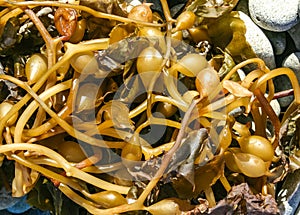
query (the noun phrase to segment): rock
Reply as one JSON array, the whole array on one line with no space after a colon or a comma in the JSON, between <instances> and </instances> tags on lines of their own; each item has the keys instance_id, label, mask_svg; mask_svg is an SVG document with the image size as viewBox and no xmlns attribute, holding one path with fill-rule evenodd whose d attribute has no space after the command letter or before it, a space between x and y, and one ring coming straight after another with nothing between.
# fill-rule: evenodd
<instances>
[{"instance_id":1,"label":"rock","mask_svg":"<svg viewBox=\"0 0 300 215\"><path fill-rule=\"evenodd\" d=\"M239 0L238 5L237 3L236 9L237 11L241 11L247 15L250 16L249 10L248 7L248 0Z\"/></svg>"},{"instance_id":2,"label":"rock","mask_svg":"<svg viewBox=\"0 0 300 215\"><path fill-rule=\"evenodd\" d=\"M245 37L246 35L246 40L252 48L256 55L260 58L264 60L267 66L271 69L275 68L276 67L273 49L271 43L261 29L257 26L253 22L249 16L248 16L244 13L240 11L239 10L239 15L242 20L244 21L246 28L246 32Z\"/></svg>"},{"instance_id":3,"label":"rock","mask_svg":"<svg viewBox=\"0 0 300 215\"><path fill-rule=\"evenodd\" d=\"M257 0L249 0L249 9L250 15L254 22L261 27L267 30L272 31L280 32L288 30L297 24L299 19L298 13L299 7L299 0L263 0L265 1Z\"/></svg>"},{"instance_id":4,"label":"rock","mask_svg":"<svg viewBox=\"0 0 300 215\"><path fill-rule=\"evenodd\" d=\"M296 48L299 52L300 50L300 21L298 24L293 27L289 30L287 31L293 40Z\"/></svg>"},{"instance_id":5,"label":"rock","mask_svg":"<svg viewBox=\"0 0 300 215\"><path fill-rule=\"evenodd\" d=\"M295 214L300 214L300 206L298 206L297 211L296 209Z\"/></svg>"},{"instance_id":6,"label":"rock","mask_svg":"<svg viewBox=\"0 0 300 215\"><path fill-rule=\"evenodd\" d=\"M294 173L290 173L286 178L278 195L278 206L280 210L280 214L285 215L290 215L297 214L299 213L295 213L299 204L300 200L300 183L299 179L300 175L300 170L296 170Z\"/></svg>"},{"instance_id":7,"label":"rock","mask_svg":"<svg viewBox=\"0 0 300 215\"><path fill-rule=\"evenodd\" d=\"M19 202L18 202L12 206L7 208L6 210L12 213L16 214L20 214L25 212L29 210L31 207L26 201L26 196L22 196L24 197L21 197Z\"/></svg>"},{"instance_id":8,"label":"rock","mask_svg":"<svg viewBox=\"0 0 300 215\"><path fill-rule=\"evenodd\" d=\"M16 198L12 197L11 193L7 191L6 190L3 186L0 191L0 210L2 210L12 206L18 202L19 200L20 202L20 198Z\"/></svg>"},{"instance_id":9,"label":"rock","mask_svg":"<svg viewBox=\"0 0 300 215\"><path fill-rule=\"evenodd\" d=\"M292 86L288 77L284 75L276 77L273 80L276 92L280 92L285 90L292 89ZM294 98L294 96L286 96L288 97L278 98L279 105L280 103L281 108L285 108L288 107L293 100Z\"/></svg>"},{"instance_id":10,"label":"rock","mask_svg":"<svg viewBox=\"0 0 300 215\"><path fill-rule=\"evenodd\" d=\"M279 103L277 99L275 99L271 101L270 104L276 115L279 116L281 112L280 104Z\"/></svg>"},{"instance_id":11,"label":"rock","mask_svg":"<svg viewBox=\"0 0 300 215\"><path fill-rule=\"evenodd\" d=\"M33 209L29 210L27 213L26 211L26 215L50 215L53 214L48 211L43 211L35 209Z\"/></svg>"},{"instance_id":12,"label":"rock","mask_svg":"<svg viewBox=\"0 0 300 215\"><path fill-rule=\"evenodd\" d=\"M263 31L270 41L272 45L274 52L275 55L280 55L285 51L286 45L286 33L284 32L274 32L265 30Z\"/></svg>"},{"instance_id":13,"label":"rock","mask_svg":"<svg viewBox=\"0 0 300 215\"><path fill-rule=\"evenodd\" d=\"M11 213L6 210L0 210L0 214L3 215L13 215Z\"/></svg>"},{"instance_id":14,"label":"rock","mask_svg":"<svg viewBox=\"0 0 300 215\"><path fill-rule=\"evenodd\" d=\"M292 69L294 72L298 80L298 83L300 83L300 52L297 52L293 53L288 56L283 60L282 67L286 67ZM292 89L292 85L289 79L286 75L284 75L274 78L274 84L276 92L284 91L285 90ZM286 96L288 97L279 98L278 100L279 102L281 107L284 108L288 106L293 100L294 98L294 96Z\"/></svg>"},{"instance_id":15,"label":"rock","mask_svg":"<svg viewBox=\"0 0 300 215\"><path fill-rule=\"evenodd\" d=\"M296 52L291 54L285 58L282 64L283 67L287 67L293 70L298 80L299 85L300 83L300 52Z\"/></svg>"}]
</instances>

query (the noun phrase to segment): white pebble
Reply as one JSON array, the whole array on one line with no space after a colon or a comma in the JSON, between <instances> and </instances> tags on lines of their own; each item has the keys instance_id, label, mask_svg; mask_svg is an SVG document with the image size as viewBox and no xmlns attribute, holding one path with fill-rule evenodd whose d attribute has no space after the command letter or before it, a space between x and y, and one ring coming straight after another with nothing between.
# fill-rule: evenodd
<instances>
[{"instance_id":1,"label":"white pebble","mask_svg":"<svg viewBox=\"0 0 300 215\"><path fill-rule=\"evenodd\" d=\"M298 13L299 5L299 0L249 0L249 10L251 17L256 24L263 28L267 30L279 32L288 30L298 23L299 19Z\"/></svg>"},{"instance_id":2,"label":"white pebble","mask_svg":"<svg viewBox=\"0 0 300 215\"><path fill-rule=\"evenodd\" d=\"M244 21L246 28L246 32L245 37L246 35L246 40L252 48L255 54L260 58L265 61L266 64L270 69L274 69L276 67L274 54L272 46L270 42L266 36L263 32L251 19L251 18L244 13L240 11L239 10L239 15L242 20Z\"/></svg>"}]
</instances>

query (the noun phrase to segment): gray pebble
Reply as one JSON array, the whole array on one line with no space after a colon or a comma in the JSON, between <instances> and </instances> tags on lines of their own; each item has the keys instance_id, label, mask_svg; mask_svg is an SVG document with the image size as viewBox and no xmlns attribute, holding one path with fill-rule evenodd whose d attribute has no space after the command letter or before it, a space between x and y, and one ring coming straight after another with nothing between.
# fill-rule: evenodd
<instances>
[{"instance_id":1,"label":"gray pebble","mask_svg":"<svg viewBox=\"0 0 300 215\"><path fill-rule=\"evenodd\" d=\"M289 30L287 31L293 40L296 48L299 52L300 50L300 21L298 24L293 27Z\"/></svg>"},{"instance_id":2,"label":"gray pebble","mask_svg":"<svg viewBox=\"0 0 300 215\"><path fill-rule=\"evenodd\" d=\"M241 11L247 15L250 16L249 10L248 7L248 0L239 0L238 5L237 3L236 9L237 11Z\"/></svg>"},{"instance_id":3,"label":"gray pebble","mask_svg":"<svg viewBox=\"0 0 300 215\"><path fill-rule=\"evenodd\" d=\"M288 30L298 23L299 18L298 14L299 4L299 0L263 0L265 1L259 0L249 0L249 10L251 17L256 24L263 28L267 30L279 32L286 31Z\"/></svg>"},{"instance_id":4,"label":"gray pebble","mask_svg":"<svg viewBox=\"0 0 300 215\"><path fill-rule=\"evenodd\" d=\"M292 86L290 82L288 77L284 75L280 75L282 76L275 77L273 83L274 81L275 90L276 92L280 92L285 90L292 89ZM285 108L289 106L290 104L294 99L294 97L292 96L288 96L286 97L278 98L278 101L281 107L281 108Z\"/></svg>"},{"instance_id":5,"label":"gray pebble","mask_svg":"<svg viewBox=\"0 0 300 215\"><path fill-rule=\"evenodd\" d=\"M286 178L281 190L280 191L278 197L278 201L280 212L280 214L287 215L298 214L296 213L295 213L300 200L300 183L299 179L300 175L300 170L298 170L293 173L290 173Z\"/></svg>"},{"instance_id":6,"label":"gray pebble","mask_svg":"<svg viewBox=\"0 0 300 215\"><path fill-rule=\"evenodd\" d=\"M300 85L300 52L296 52L291 54L285 58L282 64L283 67L287 67L293 70L298 80L298 81Z\"/></svg>"},{"instance_id":7,"label":"gray pebble","mask_svg":"<svg viewBox=\"0 0 300 215\"><path fill-rule=\"evenodd\" d=\"M6 190L3 186L0 190L0 210L1 210L5 209L14 205L19 201L20 201L21 198L18 198L12 197L11 193L7 191Z\"/></svg>"},{"instance_id":8,"label":"gray pebble","mask_svg":"<svg viewBox=\"0 0 300 215\"><path fill-rule=\"evenodd\" d=\"M282 67L286 67L292 69L297 77L298 81L299 84L300 82L300 52L295 52L297 53L293 53L286 57L282 64ZM281 75L283 76L276 77L274 80L274 85L277 93L278 92L286 90L291 89L292 89L292 85L289 79L286 75ZM279 98L278 100L280 104L281 107L288 107L289 104L293 101L294 97L292 96L286 96L288 97Z\"/></svg>"},{"instance_id":9,"label":"gray pebble","mask_svg":"<svg viewBox=\"0 0 300 215\"><path fill-rule=\"evenodd\" d=\"M260 58L264 60L267 66L271 69L272 69L276 67L273 49L271 43L263 32L251 19L251 18L244 13L240 11L239 10L239 15L242 20L244 21L246 28L246 32L245 37L246 35L246 40L252 48L255 54Z\"/></svg>"},{"instance_id":10,"label":"gray pebble","mask_svg":"<svg viewBox=\"0 0 300 215\"><path fill-rule=\"evenodd\" d=\"M6 210L0 210L0 214L3 215L13 215L11 213Z\"/></svg>"},{"instance_id":11,"label":"gray pebble","mask_svg":"<svg viewBox=\"0 0 300 215\"><path fill-rule=\"evenodd\" d=\"M284 32L275 32L264 30L265 35L267 36L271 43L274 50L274 54L276 55L280 55L285 51L286 45L286 33Z\"/></svg>"}]
</instances>

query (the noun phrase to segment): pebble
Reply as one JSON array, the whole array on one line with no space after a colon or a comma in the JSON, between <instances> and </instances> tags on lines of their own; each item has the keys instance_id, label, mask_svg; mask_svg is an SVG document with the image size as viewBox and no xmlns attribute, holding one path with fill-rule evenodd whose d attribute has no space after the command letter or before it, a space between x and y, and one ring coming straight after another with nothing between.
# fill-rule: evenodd
<instances>
[{"instance_id":1,"label":"pebble","mask_svg":"<svg viewBox=\"0 0 300 215\"><path fill-rule=\"evenodd\" d=\"M270 104L270 105L274 111L277 116L279 116L281 112L280 104L279 103L277 99L275 99L271 101Z\"/></svg>"},{"instance_id":2,"label":"pebble","mask_svg":"<svg viewBox=\"0 0 300 215\"><path fill-rule=\"evenodd\" d=\"M298 170L293 173L291 173L287 176L283 185L278 195L279 207L281 214L286 215L290 215L297 214L299 213L295 213L299 204L300 200L300 180L299 182L300 174L300 170Z\"/></svg>"},{"instance_id":3,"label":"pebble","mask_svg":"<svg viewBox=\"0 0 300 215\"><path fill-rule=\"evenodd\" d=\"M297 50L300 51L300 21L299 23L287 31L292 39L294 43Z\"/></svg>"},{"instance_id":4,"label":"pebble","mask_svg":"<svg viewBox=\"0 0 300 215\"><path fill-rule=\"evenodd\" d=\"M292 69L294 72L298 80L298 83L300 83L300 52L296 52L291 54L284 59L282 63L282 67L286 67ZM292 85L288 77L284 75L277 77L274 80L274 84L276 91L277 92L289 89L292 89ZM286 96L288 97L279 98L278 101L281 107L285 108L289 106L289 104L293 101L294 97L292 96Z\"/></svg>"},{"instance_id":5,"label":"pebble","mask_svg":"<svg viewBox=\"0 0 300 215\"><path fill-rule=\"evenodd\" d=\"M25 215L50 215L52 214L48 211L44 211L37 209L32 208L27 211L22 213L18 213L20 214ZM7 210L0 210L0 214L3 215L17 215L16 213L12 213Z\"/></svg>"},{"instance_id":6,"label":"pebble","mask_svg":"<svg viewBox=\"0 0 300 215\"><path fill-rule=\"evenodd\" d=\"M238 5L237 3L236 9L237 11L241 11L247 15L250 16L249 10L248 7L248 0L239 0Z\"/></svg>"},{"instance_id":7,"label":"pebble","mask_svg":"<svg viewBox=\"0 0 300 215\"><path fill-rule=\"evenodd\" d=\"M24 197L21 197L19 202L18 202L12 206L8 208L7 207L7 211L15 214L22 214L30 209L31 207L26 201L26 196L22 196Z\"/></svg>"},{"instance_id":8,"label":"pebble","mask_svg":"<svg viewBox=\"0 0 300 215\"><path fill-rule=\"evenodd\" d=\"M288 77L284 75L280 75L282 76L275 77L273 80L276 92L280 92L285 90L292 89L292 86L290 82ZM287 97L278 98L278 101L282 109L283 108L287 108L291 103L294 99L294 97L292 96L285 96Z\"/></svg>"},{"instance_id":9,"label":"pebble","mask_svg":"<svg viewBox=\"0 0 300 215\"><path fill-rule=\"evenodd\" d=\"M260 27L270 31L280 32L288 30L297 24L299 20L298 11L300 2L297 0L263 0L265 1L259 0L249 0L249 10L252 20Z\"/></svg>"},{"instance_id":10,"label":"pebble","mask_svg":"<svg viewBox=\"0 0 300 215\"><path fill-rule=\"evenodd\" d=\"M13 215L11 213L6 210L0 210L0 214L3 215Z\"/></svg>"},{"instance_id":11,"label":"pebble","mask_svg":"<svg viewBox=\"0 0 300 215\"><path fill-rule=\"evenodd\" d=\"M300 52L296 52L291 54L285 58L282 64L283 67L287 67L293 70L298 80L299 85L300 83Z\"/></svg>"},{"instance_id":12,"label":"pebble","mask_svg":"<svg viewBox=\"0 0 300 215\"><path fill-rule=\"evenodd\" d=\"M264 30L265 35L267 36L271 43L274 51L275 56L276 55L282 55L286 48L286 33L284 32L275 32Z\"/></svg>"},{"instance_id":13,"label":"pebble","mask_svg":"<svg viewBox=\"0 0 300 215\"><path fill-rule=\"evenodd\" d=\"M1 188L0 193L0 210L5 209L12 206L18 202L19 200L20 202L20 198L16 198L12 197L11 193L6 191L5 187Z\"/></svg>"},{"instance_id":14,"label":"pebble","mask_svg":"<svg viewBox=\"0 0 300 215\"><path fill-rule=\"evenodd\" d=\"M246 28L246 32L245 37L246 35L246 40L252 48L256 55L260 58L264 60L266 64L270 69L274 69L276 67L274 54L272 46L270 42L266 36L261 29L257 26L253 22L249 16L248 16L244 13L240 11L239 10L239 15L242 20L244 21Z\"/></svg>"}]
</instances>

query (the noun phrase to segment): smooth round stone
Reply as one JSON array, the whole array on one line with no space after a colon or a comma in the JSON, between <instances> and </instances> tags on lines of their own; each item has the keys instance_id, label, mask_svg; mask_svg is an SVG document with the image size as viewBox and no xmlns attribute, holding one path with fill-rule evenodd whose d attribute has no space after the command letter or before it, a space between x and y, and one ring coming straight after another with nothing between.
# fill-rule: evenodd
<instances>
[{"instance_id":1,"label":"smooth round stone","mask_svg":"<svg viewBox=\"0 0 300 215\"><path fill-rule=\"evenodd\" d=\"M271 100L270 105L274 111L277 116L279 116L281 112L281 111L280 105L277 99L273 99L275 100Z\"/></svg>"},{"instance_id":2,"label":"smooth round stone","mask_svg":"<svg viewBox=\"0 0 300 215\"><path fill-rule=\"evenodd\" d=\"M239 12L240 19L243 20L246 27L246 35L245 33L246 40L252 48L255 54L260 58L265 61L266 65L271 69L273 69L276 67L274 54L272 46L269 40L263 32L251 19L251 18L244 13L240 11Z\"/></svg>"},{"instance_id":3,"label":"smooth round stone","mask_svg":"<svg viewBox=\"0 0 300 215\"><path fill-rule=\"evenodd\" d=\"M275 56L276 55L280 55L285 51L286 45L286 33L284 32L275 32L264 30L265 35L267 36L271 43L274 51Z\"/></svg>"},{"instance_id":4,"label":"smooth round stone","mask_svg":"<svg viewBox=\"0 0 300 215\"><path fill-rule=\"evenodd\" d=\"M0 214L3 215L13 215L11 213L6 210L0 210Z\"/></svg>"},{"instance_id":5,"label":"smooth round stone","mask_svg":"<svg viewBox=\"0 0 300 215\"><path fill-rule=\"evenodd\" d=\"M254 22L261 27L267 30L279 32L286 31L288 30L298 23L299 18L298 15L299 4L299 0L249 0L249 9L250 15Z\"/></svg>"},{"instance_id":6,"label":"smooth round stone","mask_svg":"<svg viewBox=\"0 0 300 215\"><path fill-rule=\"evenodd\" d=\"M20 201L15 204L12 206L6 209L8 211L15 214L21 214L29 210L31 207L26 201L26 196L22 196L24 197L21 197Z\"/></svg>"},{"instance_id":7,"label":"smooth round stone","mask_svg":"<svg viewBox=\"0 0 300 215\"><path fill-rule=\"evenodd\" d=\"M296 211L299 206L300 198L300 183L299 179L300 175L300 170L297 170L292 173L288 174L286 178L278 195L278 206L280 210L280 214L285 215L293 215L300 214L296 212Z\"/></svg>"},{"instance_id":8,"label":"smooth round stone","mask_svg":"<svg viewBox=\"0 0 300 215\"><path fill-rule=\"evenodd\" d=\"M28 211L26 215L50 215L52 214L48 211L43 211L36 209L32 209Z\"/></svg>"},{"instance_id":9,"label":"smooth round stone","mask_svg":"<svg viewBox=\"0 0 300 215\"><path fill-rule=\"evenodd\" d=\"M248 7L248 0L239 0L238 5L237 3L236 9L237 11L241 11L247 15L250 16L249 10Z\"/></svg>"},{"instance_id":10,"label":"smooth round stone","mask_svg":"<svg viewBox=\"0 0 300 215\"><path fill-rule=\"evenodd\" d=\"M11 196L11 193L6 191L5 188L2 188L0 191L0 210L2 210L12 206L17 203L17 202L21 200L21 198L15 198Z\"/></svg>"},{"instance_id":11,"label":"smooth round stone","mask_svg":"<svg viewBox=\"0 0 300 215\"><path fill-rule=\"evenodd\" d=\"M300 51L300 21L298 24L293 27L289 30L287 31L292 39L293 39L295 46L298 51Z\"/></svg>"},{"instance_id":12,"label":"smooth round stone","mask_svg":"<svg viewBox=\"0 0 300 215\"><path fill-rule=\"evenodd\" d=\"M291 54L285 58L282 64L283 67L287 67L293 70L298 80L299 85L300 83L300 52L296 52Z\"/></svg>"},{"instance_id":13,"label":"smooth round stone","mask_svg":"<svg viewBox=\"0 0 300 215\"><path fill-rule=\"evenodd\" d=\"M298 80L298 83L300 83L300 52L296 52L291 54L285 58L282 64L282 67L286 67L292 69ZM291 89L292 89L292 85L289 78L285 75L281 75L283 76L276 77L274 80L274 85L277 93L278 92L286 90ZM280 104L281 107L286 107L293 101L294 97L292 96L286 96L288 97L279 98L278 100Z\"/></svg>"},{"instance_id":14,"label":"smooth round stone","mask_svg":"<svg viewBox=\"0 0 300 215\"><path fill-rule=\"evenodd\" d=\"M292 89L292 86L288 77L284 75L280 75L282 76L275 77L273 80L276 92L280 92L286 90ZM295 98L291 95L292 96L281 97L283 98L278 98L278 101L282 109L283 108L287 108L291 103L294 99Z\"/></svg>"}]
</instances>

